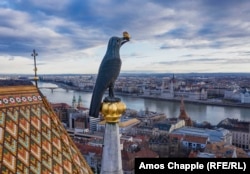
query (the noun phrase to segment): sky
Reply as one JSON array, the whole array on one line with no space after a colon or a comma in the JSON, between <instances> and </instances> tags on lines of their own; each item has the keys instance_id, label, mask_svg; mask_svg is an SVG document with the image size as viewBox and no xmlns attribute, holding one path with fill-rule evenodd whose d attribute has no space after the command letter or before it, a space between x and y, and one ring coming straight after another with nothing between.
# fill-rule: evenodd
<instances>
[{"instance_id":1,"label":"sky","mask_svg":"<svg viewBox=\"0 0 250 174\"><path fill-rule=\"evenodd\" d=\"M122 37L122 32L127 31L132 39L121 47L120 54L122 61L121 73L192 73L235 72L250 72L250 0L127 0L123 1L113 0L0 0L0 74L34 74L34 59L31 55L34 48L38 54L37 59L37 74L96 74L106 51L108 40L113 36Z\"/></svg>"}]
</instances>

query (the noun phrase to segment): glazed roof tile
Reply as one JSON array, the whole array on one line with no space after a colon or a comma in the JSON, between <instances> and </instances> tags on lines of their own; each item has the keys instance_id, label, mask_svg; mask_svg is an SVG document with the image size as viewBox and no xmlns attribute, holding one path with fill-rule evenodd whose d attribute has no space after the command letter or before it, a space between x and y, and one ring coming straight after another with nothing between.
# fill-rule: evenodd
<instances>
[{"instance_id":1,"label":"glazed roof tile","mask_svg":"<svg viewBox=\"0 0 250 174\"><path fill-rule=\"evenodd\" d=\"M56 174L63 173L79 173L86 174L92 172L89 166L74 143L71 139L46 99L35 86L27 82L6 81L6 82L1 81L0 84L0 173L16 174L17 173L52 173Z\"/></svg>"}]
</instances>

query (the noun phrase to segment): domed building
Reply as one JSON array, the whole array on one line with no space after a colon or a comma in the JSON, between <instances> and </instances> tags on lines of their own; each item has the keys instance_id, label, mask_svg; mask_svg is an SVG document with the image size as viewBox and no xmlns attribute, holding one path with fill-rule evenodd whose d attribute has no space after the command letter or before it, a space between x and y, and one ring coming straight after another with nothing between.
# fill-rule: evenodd
<instances>
[{"instance_id":1,"label":"domed building","mask_svg":"<svg viewBox=\"0 0 250 174\"><path fill-rule=\"evenodd\" d=\"M67 132L55 113L47 100L39 90L38 88L28 81L12 80L1 80L0 83L0 173L17 174L15 173L31 174L29 173L46 174L52 173L55 174L68 174L73 173L78 174L91 174L93 173L89 166L72 140L69 136Z\"/></svg>"}]
</instances>

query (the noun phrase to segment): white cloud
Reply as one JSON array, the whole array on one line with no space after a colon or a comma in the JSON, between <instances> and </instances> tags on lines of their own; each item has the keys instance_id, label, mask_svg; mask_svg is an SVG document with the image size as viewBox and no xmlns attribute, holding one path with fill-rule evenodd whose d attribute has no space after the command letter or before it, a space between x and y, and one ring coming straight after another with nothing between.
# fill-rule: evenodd
<instances>
[{"instance_id":1,"label":"white cloud","mask_svg":"<svg viewBox=\"0 0 250 174\"><path fill-rule=\"evenodd\" d=\"M212 1L194 1L190 2L182 1L177 1L169 3L168 1L124 1L120 2L111 0L105 1L85 1L55 0L30 0L24 1L18 0L14 1L0 1L0 38L0 55L9 54L9 56L5 57L4 66L13 65L13 69L7 69L0 65L1 72L7 71L18 70L18 72L29 72L29 66L26 61L33 59L30 55L34 47L39 54L37 62L40 63L41 72L52 73L61 72L74 73L96 72L101 60L105 53L108 40L113 35L121 35L125 29L131 34L131 41L121 48L121 55L123 62L122 71L131 71L135 70L146 71L212 71L213 67L220 67L220 70L232 69L232 62L236 64L234 60L240 59L244 64L238 63L233 67L239 71L249 71L245 64L247 64L249 54L246 54L250 45L249 41L250 37L249 7L250 3L246 1L242 1L238 3L233 2L234 6L230 6L231 2L223 2L217 5ZM24 68L15 68L18 61ZM158 62L172 62L167 65ZM203 58L209 61L204 64ZM190 65L184 67L183 62ZM225 7L222 11L216 10ZM183 55L193 55L188 57ZM15 56L14 60L10 57ZM218 68L213 69L217 72ZM242 68L238 67L242 64ZM29 2L27 5L23 4Z\"/></svg>"},{"instance_id":2,"label":"white cloud","mask_svg":"<svg viewBox=\"0 0 250 174\"><path fill-rule=\"evenodd\" d=\"M32 74L34 69L33 62L32 60L27 58L18 56L14 57L10 55L6 55L4 56L0 56L0 58L1 66L0 64L1 73L7 73L12 74L21 73L26 74L24 73ZM10 62L9 59L12 59Z\"/></svg>"},{"instance_id":3,"label":"white cloud","mask_svg":"<svg viewBox=\"0 0 250 174\"><path fill-rule=\"evenodd\" d=\"M31 3L40 8L51 9L56 10L54 11L61 10L71 1L69 0L29 0L30 2Z\"/></svg>"}]
</instances>

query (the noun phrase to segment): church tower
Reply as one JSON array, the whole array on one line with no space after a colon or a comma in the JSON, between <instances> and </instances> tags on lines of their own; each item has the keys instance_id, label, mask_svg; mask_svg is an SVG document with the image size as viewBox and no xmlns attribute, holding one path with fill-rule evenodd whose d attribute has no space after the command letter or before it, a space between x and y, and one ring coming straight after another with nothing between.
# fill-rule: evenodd
<instances>
[{"instance_id":1,"label":"church tower","mask_svg":"<svg viewBox=\"0 0 250 174\"><path fill-rule=\"evenodd\" d=\"M185 110L185 107L183 97L182 97L181 101L180 110L179 119L181 120L185 120L185 126L193 126L193 125L192 121L188 115Z\"/></svg>"},{"instance_id":2,"label":"church tower","mask_svg":"<svg viewBox=\"0 0 250 174\"><path fill-rule=\"evenodd\" d=\"M81 96L79 96L78 101L78 106L76 107L83 107L82 99Z\"/></svg>"},{"instance_id":3,"label":"church tower","mask_svg":"<svg viewBox=\"0 0 250 174\"><path fill-rule=\"evenodd\" d=\"M77 105L75 96L73 96L72 102L72 106L75 110L77 107Z\"/></svg>"},{"instance_id":4,"label":"church tower","mask_svg":"<svg viewBox=\"0 0 250 174\"><path fill-rule=\"evenodd\" d=\"M170 91L170 94L173 99L174 97L174 92L175 78L173 73L173 76L170 82L170 89L169 87Z\"/></svg>"}]
</instances>

